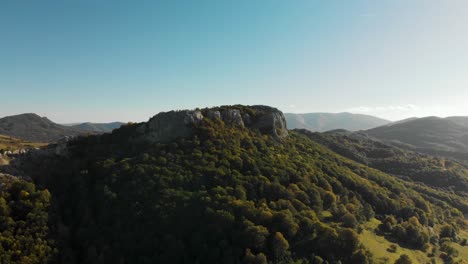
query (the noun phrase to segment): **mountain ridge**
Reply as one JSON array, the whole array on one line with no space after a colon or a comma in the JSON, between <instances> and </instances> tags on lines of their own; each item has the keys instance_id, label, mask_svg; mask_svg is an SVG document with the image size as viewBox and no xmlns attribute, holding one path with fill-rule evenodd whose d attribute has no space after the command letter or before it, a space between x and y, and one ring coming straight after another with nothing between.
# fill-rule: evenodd
<instances>
[{"instance_id":1,"label":"mountain ridge","mask_svg":"<svg viewBox=\"0 0 468 264\"><path fill-rule=\"evenodd\" d=\"M26 114L13 115L0 118L0 134L17 138L33 142L51 142L56 141L66 136L77 136L85 133L84 132L60 125L53 122L46 117L42 117L34 113L24 113Z\"/></svg>"},{"instance_id":2,"label":"mountain ridge","mask_svg":"<svg viewBox=\"0 0 468 264\"><path fill-rule=\"evenodd\" d=\"M116 129L125 124L124 122L120 122L116 121L118 122L101 123L85 122L81 123L77 123L66 125L64 125L74 129L83 131L92 132L109 133Z\"/></svg>"},{"instance_id":3,"label":"mountain ridge","mask_svg":"<svg viewBox=\"0 0 468 264\"><path fill-rule=\"evenodd\" d=\"M449 117L445 118L430 116L429 117L415 118L402 122L398 122L367 130L362 131L362 132L386 142L429 154L434 154L462 158L468 157L468 117Z\"/></svg>"},{"instance_id":4,"label":"mountain ridge","mask_svg":"<svg viewBox=\"0 0 468 264\"><path fill-rule=\"evenodd\" d=\"M306 113L302 114L290 113L285 113L289 129L307 129L312 131L323 132L338 129L344 129L353 131L369 129L390 123L391 121L368 115L348 113L349 112L343 112L341 113Z\"/></svg>"}]
</instances>

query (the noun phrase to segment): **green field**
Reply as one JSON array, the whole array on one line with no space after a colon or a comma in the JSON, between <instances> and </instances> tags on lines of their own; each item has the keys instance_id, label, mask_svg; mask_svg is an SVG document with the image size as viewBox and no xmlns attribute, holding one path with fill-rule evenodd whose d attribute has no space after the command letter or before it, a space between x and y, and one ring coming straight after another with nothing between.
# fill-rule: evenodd
<instances>
[{"instance_id":1,"label":"green field","mask_svg":"<svg viewBox=\"0 0 468 264\"><path fill-rule=\"evenodd\" d=\"M431 248L425 252L401 247L396 244L389 241L382 236L375 235L374 231L380 223L378 219L374 219L365 224L363 232L360 235L360 239L364 246L373 253L375 263L387 263L392 264L403 254L407 254L412 259L413 263L433 263L442 264L444 263L442 259L438 257L439 253L434 257L429 257L427 253L431 251ZM462 263L468 263L468 246L462 246L452 242L452 246L458 250L459 254L458 260ZM392 244L397 246L397 251L393 253L388 250ZM463 237L466 233L462 233Z\"/></svg>"}]
</instances>

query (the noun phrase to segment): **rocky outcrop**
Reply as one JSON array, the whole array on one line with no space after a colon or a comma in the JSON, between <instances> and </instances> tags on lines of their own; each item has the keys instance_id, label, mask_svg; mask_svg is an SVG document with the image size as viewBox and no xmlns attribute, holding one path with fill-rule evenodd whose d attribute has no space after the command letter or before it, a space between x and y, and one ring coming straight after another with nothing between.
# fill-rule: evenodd
<instances>
[{"instance_id":1,"label":"rocky outcrop","mask_svg":"<svg viewBox=\"0 0 468 264\"><path fill-rule=\"evenodd\" d=\"M275 108L264 106L227 106L198 110L193 110L173 111L160 113L152 118L146 123L141 124L137 129L140 139L151 142L169 142L178 138L191 136L194 132L194 127L206 118L214 121L216 120L221 121L230 126L241 128L257 129L264 134L269 134L277 138L282 138L288 135L285 118L282 112Z\"/></svg>"},{"instance_id":2,"label":"rocky outcrop","mask_svg":"<svg viewBox=\"0 0 468 264\"><path fill-rule=\"evenodd\" d=\"M214 110L208 110L207 113L207 118L211 119L212 120L221 119L221 115L220 111Z\"/></svg>"},{"instance_id":3,"label":"rocky outcrop","mask_svg":"<svg viewBox=\"0 0 468 264\"><path fill-rule=\"evenodd\" d=\"M260 115L256 121L250 127L257 129L261 132L265 134L270 134L276 137L281 138L287 136L288 134L285 116L284 116L282 112L278 110L274 111L269 111L269 109L263 106L259 106L254 109L261 109L264 114Z\"/></svg>"},{"instance_id":4,"label":"rocky outcrop","mask_svg":"<svg viewBox=\"0 0 468 264\"><path fill-rule=\"evenodd\" d=\"M190 111L186 110L184 111L178 111L164 112L157 115L150 119L147 123L143 124L137 128L137 132L143 136L144 140L155 142L168 142L180 137L189 137L193 132L193 125L202 121L204 117L199 110Z\"/></svg>"},{"instance_id":5,"label":"rocky outcrop","mask_svg":"<svg viewBox=\"0 0 468 264\"><path fill-rule=\"evenodd\" d=\"M244 127L244 123L240 110L236 109L227 108L222 110L221 115L222 119L226 124L231 125L235 127Z\"/></svg>"},{"instance_id":6,"label":"rocky outcrop","mask_svg":"<svg viewBox=\"0 0 468 264\"><path fill-rule=\"evenodd\" d=\"M32 148L13 151L3 151L3 158L0 153L0 172L18 177L22 177L23 179L30 180L30 179L27 175L35 172L31 171L26 174L25 169L31 168L36 166L39 167L48 162L57 158L68 158L70 153L70 146L69 144L75 137L64 137L55 144L51 144L42 148Z\"/></svg>"}]
</instances>

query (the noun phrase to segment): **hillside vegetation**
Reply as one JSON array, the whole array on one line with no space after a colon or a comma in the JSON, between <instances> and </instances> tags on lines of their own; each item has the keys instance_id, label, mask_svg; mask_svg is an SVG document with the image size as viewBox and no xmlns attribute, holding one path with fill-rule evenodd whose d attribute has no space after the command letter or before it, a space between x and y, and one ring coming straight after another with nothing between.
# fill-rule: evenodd
<instances>
[{"instance_id":1,"label":"hillside vegetation","mask_svg":"<svg viewBox=\"0 0 468 264\"><path fill-rule=\"evenodd\" d=\"M54 251L53 242L50 238L50 231L48 225L48 211L50 203L50 193L46 190L38 190L33 184L12 176L0 174L0 263L4 264L15 263L48 263L53 260Z\"/></svg>"},{"instance_id":2,"label":"hillside vegetation","mask_svg":"<svg viewBox=\"0 0 468 264\"><path fill-rule=\"evenodd\" d=\"M406 259L404 252L414 253L409 259L423 255L428 261L454 263L462 261L460 252L466 250L466 223L461 211L443 199L422 194L417 185L344 157L310 139L307 135L293 131L286 137L277 137L265 131L229 125L219 118L205 119L193 124L193 134L166 143L148 142L140 131L141 124L126 125L109 134L79 138L69 143L67 155L53 156L39 161L30 160L22 171L34 179L37 185L50 191L49 236L54 239L55 251L44 251L57 263L361 263L379 263L381 256L368 240L371 234L404 248L397 258ZM237 107L243 116L247 110L252 121L259 117L255 109ZM425 185L429 192L448 193ZM12 259L11 263L41 263L36 261L23 262ZM370 229L368 223L377 223Z\"/></svg>"},{"instance_id":3,"label":"hillside vegetation","mask_svg":"<svg viewBox=\"0 0 468 264\"><path fill-rule=\"evenodd\" d=\"M468 117L450 117L446 118L432 117L427 117L423 118L415 118L364 131L364 133L392 144L405 148L429 154L449 157L464 160L468 160Z\"/></svg>"},{"instance_id":4,"label":"hillside vegetation","mask_svg":"<svg viewBox=\"0 0 468 264\"><path fill-rule=\"evenodd\" d=\"M42 184L50 188L55 211L53 221L57 227L55 235L58 242L59 259L68 263L76 262L171 263L189 262L210 263L312 263L321 259L333 263L369 263L373 261L372 252L363 245L359 234L362 225L377 216L384 224L376 231L403 247L424 252L433 247L439 248L439 235L431 229L450 223L458 230L463 228L463 217L460 211L446 203L430 201L401 180L342 157L296 132L281 140L250 129L234 128L221 121L205 120L196 126L194 136L164 144L138 143L136 125L123 127L110 135L86 138L73 142L70 159L54 160L50 171L40 172L48 175ZM457 230L449 239L455 243L463 239Z\"/></svg>"}]
</instances>

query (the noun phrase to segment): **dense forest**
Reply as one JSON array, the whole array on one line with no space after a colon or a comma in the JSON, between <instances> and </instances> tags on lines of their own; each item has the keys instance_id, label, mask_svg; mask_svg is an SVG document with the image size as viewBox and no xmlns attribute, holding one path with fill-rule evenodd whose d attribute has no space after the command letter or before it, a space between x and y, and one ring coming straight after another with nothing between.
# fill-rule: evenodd
<instances>
[{"instance_id":1,"label":"dense forest","mask_svg":"<svg viewBox=\"0 0 468 264\"><path fill-rule=\"evenodd\" d=\"M392 175L397 173L392 170L345 155L299 131L291 131L286 138L278 138L257 129L233 127L218 119L206 119L195 125L191 136L164 143L149 143L138 139L138 124L128 124L107 135L81 137L68 143L67 154L29 162L22 167L23 173L31 177L35 184L17 179L3 185L0 190L0 247L1 263L256 263L391 263L389 259L377 259L374 250L365 246L363 237L368 231L385 238L393 244L387 251L394 251L396 263L416 263L420 259L398 252L422 252L429 263L462 263L463 257L457 248L466 249L466 211L467 199L457 187L440 186L444 183L425 184ZM398 173L425 183L419 173L434 177L440 177L429 164L436 161L411 161L410 173ZM255 111L248 108L239 108L255 119ZM465 184L467 179L455 173L453 177ZM378 224L369 230L369 223Z\"/></svg>"},{"instance_id":2,"label":"dense forest","mask_svg":"<svg viewBox=\"0 0 468 264\"><path fill-rule=\"evenodd\" d=\"M421 192L430 197L436 197L449 203L453 206L461 210L464 214L468 214L468 168L466 162L453 160L445 157L423 154L413 151L404 149L388 144L382 142L362 133L357 133L341 130L330 131L325 133L315 133L305 130L297 130L297 132L302 133L318 143L328 147L337 153L353 160L384 172L406 180L405 184L414 186L419 185L417 188ZM434 188L425 188L426 185ZM443 191L435 191L440 188Z\"/></svg>"},{"instance_id":3,"label":"dense forest","mask_svg":"<svg viewBox=\"0 0 468 264\"><path fill-rule=\"evenodd\" d=\"M53 241L50 236L50 231L48 225L48 213L51 195L47 190L37 190L34 184L17 178L0 174L0 263L48 263L52 258L54 252Z\"/></svg>"}]
</instances>

